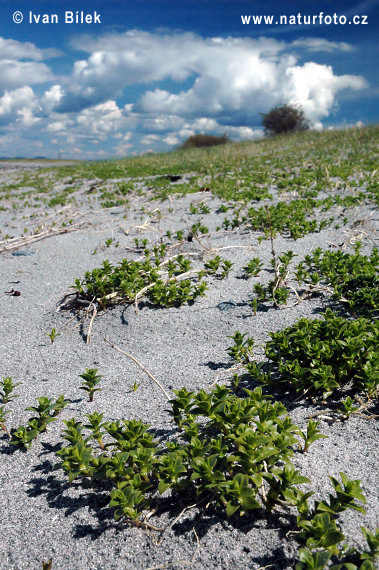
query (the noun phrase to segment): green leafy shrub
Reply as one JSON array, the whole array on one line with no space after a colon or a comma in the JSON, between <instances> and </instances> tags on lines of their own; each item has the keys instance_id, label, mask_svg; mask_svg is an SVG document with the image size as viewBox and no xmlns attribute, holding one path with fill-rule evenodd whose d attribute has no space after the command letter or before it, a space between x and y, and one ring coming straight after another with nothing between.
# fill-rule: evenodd
<instances>
[{"instance_id":1,"label":"green leafy shrub","mask_svg":"<svg viewBox=\"0 0 379 570\"><path fill-rule=\"evenodd\" d=\"M182 255L167 260L163 259L167 248L163 243L160 247L155 246L151 252L145 247L145 259L141 261L130 261L126 259L122 260L117 266L113 266L109 261L104 261L101 267L86 272L83 280L75 279L75 286L81 299L91 302L95 300L103 308L110 304L120 303L124 302L129 303L136 301L140 296L144 295L153 303L160 306L169 307L191 301L204 294L206 289L206 283L202 282L197 272L188 275L191 269L191 262Z\"/></svg>"},{"instance_id":2,"label":"green leafy shrub","mask_svg":"<svg viewBox=\"0 0 379 570\"><path fill-rule=\"evenodd\" d=\"M254 291L257 295L256 300L256 305L252 305L255 313L258 303L268 302L267 301L273 302L273 306L286 305L290 292L289 288L286 285L287 279L289 275L289 266L295 255L292 251L288 251L279 256L279 261L276 260L276 257L271 261L275 271L275 279L271 280L266 286L260 283L254 284Z\"/></svg>"},{"instance_id":3,"label":"green leafy shrub","mask_svg":"<svg viewBox=\"0 0 379 570\"><path fill-rule=\"evenodd\" d=\"M233 229L242 224L246 225L254 231L260 231L264 232L266 238L270 236L271 228L274 236L278 233L286 235L296 240L302 237L308 233L319 232L333 221L333 218L319 221L314 218L309 218L320 202L311 198L294 199L289 202L280 200L277 204L269 206L267 212L267 207L253 208L249 208L247 214L241 217L237 216L232 220L225 219L223 224L224 229Z\"/></svg>"},{"instance_id":4,"label":"green leafy shrub","mask_svg":"<svg viewBox=\"0 0 379 570\"><path fill-rule=\"evenodd\" d=\"M277 367L280 374L279 381L290 384L298 391L311 388L322 393L325 398L337 389L344 387L350 383L355 390L363 390L372 396L376 393L378 381L378 355L377 351L379 326L377 322L372 322L364 317L354 320L350 320L336 316L330 309L325 312L323 320L302 318L292 325L279 332L270 333L271 340L267 342L265 350L266 355Z\"/></svg>"},{"instance_id":5,"label":"green leafy shrub","mask_svg":"<svg viewBox=\"0 0 379 570\"><path fill-rule=\"evenodd\" d=\"M68 472L70 482L79 477L110 479L114 487L110 494L110 506L115 507L115 518L125 517L138 523L142 510L149 507L150 500L157 491L161 494L169 489L203 498L226 511L228 517L239 511L241 515L255 509L271 510L279 504L296 505L298 494L297 485L309 482L307 478L301 476L290 460L295 447L302 449L297 436L307 437L307 445L311 443L309 433L305 436L286 414L283 404L262 396L262 389L246 390L246 398L239 398L224 386L218 386L208 394L203 390L196 393L183 388L175 392L176 397L170 401L171 407L169 411L180 432L179 438L164 445L156 441L148 426L137 420L120 420L104 423L102 414L88 414L89 423L84 425L73 418L65 422L67 428L63 435L69 444L57 452L62 461L56 466ZM100 452L90 444L91 440L99 444ZM313 429L313 440L317 439ZM84 437L85 430L91 431Z\"/></svg>"},{"instance_id":6,"label":"green leafy shrub","mask_svg":"<svg viewBox=\"0 0 379 570\"><path fill-rule=\"evenodd\" d=\"M320 248L316 249L309 255L305 256L305 262L298 265L295 272L299 284L304 283L309 286L317 287L319 285L333 288L332 294L336 298L346 303L353 312L371 315L377 314L379 307L379 276L378 272L379 254L377 249L373 250L371 257L360 254L361 245L358 241L353 254L337 251L325 251Z\"/></svg>"},{"instance_id":7,"label":"green leafy shrub","mask_svg":"<svg viewBox=\"0 0 379 570\"><path fill-rule=\"evenodd\" d=\"M233 345L227 349L228 355L238 362L245 363L250 362L252 355L253 357L254 338L247 336L247 333L243 333L243 334L237 331L233 335L228 337L234 340L234 345Z\"/></svg>"},{"instance_id":8,"label":"green leafy shrub","mask_svg":"<svg viewBox=\"0 0 379 570\"><path fill-rule=\"evenodd\" d=\"M218 136L213 135L209 134L196 134L191 136L185 141L184 141L180 147L181 150L184 150L192 148L197 148L217 146L226 144L230 142L230 139L226 135Z\"/></svg>"},{"instance_id":9,"label":"green leafy shrub","mask_svg":"<svg viewBox=\"0 0 379 570\"><path fill-rule=\"evenodd\" d=\"M0 393L0 396L3 404L9 403L12 399L19 397L18 395L14 394L13 395L13 391L18 385L23 384L20 382L15 384L13 383L13 379L11 377L7 377L0 381L0 386L2 389Z\"/></svg>"},{"instance_id":10,"label":"green leafy shrub","mask_svg":"<svg viewBox=\"0 0 379 570\"><path fill-rule=\"evenodd\" d=\"M230 261L222 258L218 255L204 264L204 266L206 273L212 275L218 275L219 278L222 279L226 278L231 270L234 264Z\"/></svg>"},{"instance_id":11,"label":"green leafy shrub","mask_svg":"<svg viewBox=\"0 0 379 570\"><path fill-rule=\"evenodd\" d=\"M44 396L37 398L38 406L33 406L26 408L27 411L31 411L36 412L37 416L28 421L36 420L36 426L37 430L42 432L45 431L48 424L53 421L56 421L56 417L64 407L68 404L68 400L65 400L62 394L55 402L47 397Z\"/></svg>"},{"instance_id":12,"label":"green leafy shrub","mask_svg":"<svg viewBox=\"0 0 379 570\"><path fill-rule=\"evenodd\" d=\"M248 262L246 266L243 267L244 275L245 278L247 279L254 276L258 276L263 267L263 263L261 261L258 257L254 257Z\"/></svg>"},{"instance_id":13,"label":"green leafy shrub","mask_svg":"<svg viewBox=\"0 0 379 570\"><path fill-rule=\"evenodd\" d=\"M309 121L305 118L304 111L300 108L286 104L273 108L268 112L264 114L261 114L262 118L262 125L265 129L265 133L270 136L285 133L289 133L303 131L309 129Z\"/></svg>"},{"instance_id":14,"label":"green leafy shrub","mask_svg":"<svg viewBox=\"0 0 379 570\"><path fill-rule=\"evenodd\" d=\"M27 425L21 425L16 429L11 430L11 438L10 445L16 445L23 448L24 450L29 449L33 441L37 436L39 432L38 427L35 422L31 422L29 421Z\"/></svg>"},{"instance_id":15,"label":"green leafy shrub","mask_svg":"<svg viewBox=\"0 0 379 570\"><path fill-rule=\"evenodd\" d=\"M26 408L26 410L35 412L37 415L32 417L28 420L26 425L21 425L16 429L11 430L11 439L10 444L22 447L27 450L39 433L45 432L48 424L57 420L56 416L61 412L68 403L68 400L65 400L64 395L60 395L56 401L45 396L37 398L38 405Z\"/></svg>"},{"instance_id":16,"label":"green leafy shrub","mask_svg":"<svg viewBox=\"0 0 379 570\"><path fill-rule=\"evenodd\" d=\"M296 540L301 546L299 553L299 562L295 565L296 570L322 570L326 568L333 570L373 570L379 551L379 531L373 533L364 527L360 527L369 547L367 551L360 552L354 547L349 547L344 541L345 537L336 519L340 513L348 509L353 509L365 514L365 508L356 501L364 504L367 502L362 490L359 480L349 480L347 476L340 472L341 482L334 477L330 477L336 495L329 494L329 501L315 501L311 508L308 504L308 499L311 494L299 494L297 507L299 512L297 519L299 530L295 535Z\"/></svg>"},{"instance_id":17,"label":"green leafy shrub","mask_svg":"<svg viewBox=\"0 0 379 570\"><path fill-rule=\"evenodd\" d=\"M85 373L79 375L84 381L82 385L78 388L88 393L89 402L92 402L95 392L103 390L100 388L96 388L96 387L102 379L104 377L98 373L98 369L86 369Z\"/></svg>"}]
</instances>

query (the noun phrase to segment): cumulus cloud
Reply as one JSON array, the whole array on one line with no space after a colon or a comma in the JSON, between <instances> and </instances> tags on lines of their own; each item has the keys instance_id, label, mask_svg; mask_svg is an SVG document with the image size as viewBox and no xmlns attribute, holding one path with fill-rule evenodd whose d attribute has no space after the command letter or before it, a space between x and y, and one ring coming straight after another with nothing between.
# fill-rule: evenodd
<instances>
[{"instance_id":1,"label":"cumulus cloud","mask_svg":"<svg viewBox=\"0 0 379 570\"><path fill-rule=\"evenodd\" d=\"M146 146L151 145L159 140L159 136L155 134L151 134L144 136L141 140L141 144L146 145Z\"/></svg>"},{"instance_id":2,"label":"cumulus cloud","mask_svg":"<svg viewBox=\"0 0 379 570\"><path fill-rule=\"evenodd\" d=\"M46 59L63 55L63 52L55 48L41 49L31 42L20 42L16 40L1 38L0 36L0 50L1 58L16 60L23 59L40 61Z\"/></svg>"},{"instance_id":3,"label":"cumulus cloud","mask_svg":"<svg viewBox=\"0 0 379 570\"><path fill-rule=\"evenodd\" d=\"M0 59L0 91L11 88L12 89L23 86L41 83L51 80L53 76L49 68L43 63L18 61L10 59Z\"/></svg>"},{"instance_id":4,"label":"cumulus cloud","mask_svg":"<svg viewBox=\"0 0 379 570\"><path fill-rule=\"evenodd\" d=\"M200 114L216 120L223 125L236 126L258 123L260 113L279 103L295 101L304 105L305 113L315 124L328 115L340 90L345 88L360 89L366 85L363 78L351 75L336 76L330 66L309 62L299 65L296 50L313 52L322 51L348 51L353 48L344 42L331 42L323 39L313 38L298 40L289 44L266 38L203 38L193 33L173 34L152 33L134 30L123 34L110 34L97 38L83 37L74 41L73 47L90 53L89 59L76 62L67 90L57 109L65 112L98 104L109 99L109 93L120 93L132 84L145 84L149 86L133 107L134 112L143 116L148 115L152 132L174 129L166 123L176 123L175 129L183 129L182 120L195 119ZM186 88L178 91L162 86L162 82L173 81L180 85L186 79Z\"/></svg>"},{"instance_id":5,"label":"cumulus cloud","mask_svg":"<svg viewBox=\"0 0 379 570\"><path fill-rule=\"evenodd\" d=\"M86 128L91 135L104 136L123 129L125 121L122 111L114 100L110 100L106 102L84 110L77 116L77 124Z\"/></svg>"},{"instance_id":6,"label":"cumulus cloud","mask_svg":"<svg viewBox=\"0 0 379 570\"><path fill-rule=\"evenodd\" d=\"M61 85L57 84L48 89L45 93L42 98L42 104L44 109L48 112L52 111L54 107L57 106L64 95L64 91Z\"/></svg>"},{"instance_id":7,"label":"cumulus cloud","mask_svg":"<svg viewBox=\"0 0 379 570\"><path fill-rule=\"evenodd\" d=\"M20 42L15 40L0 38L0 93L5 90L9 90L24 86L28 86L49 81L53 79L53 75L50 69L42 60L55 53L58 54L58 50L42 50L36 47L33 43L27 42Z\"/></svg>"},{"instance_id":8,"label":"cumulus cloud","mask_svg":"<svg viewBox=\"0 0 379 570\"><path fill-rule=\"evenodd\" d=\"M6 91L2 97L0 97L0 125L7 125L13 121L17 121L22 124L29 126L35 122L33 113L38 107L37 99L31 87L25 87L27 86L11 91Z\"/></svg>"},{"instance_id":9,"label":"cumulus cloud","mask_svg":"<svg viewBox=\"0 0 379 570\"><path fill-rule=\"evenodd\" d=\"M287 93L289 102L302 107L306 116L314 123L318 125L320 118L327 117L335 101L335 96L340 90L348 88L358 90L366 86L365 80L360 77L349 75L335 76L331 66L317 64L312 62L309 62L299 67L295 66L287 70L289 87Z\"/></svg>"},{"instance_id":10,"label":"cumulus cloud","mask_svg":"<svg viewBox=\"0 0 379 570\"><path fill-rule=\"evenodd\" d=\"M84 52L85 57L74 62L71 73L57 77L45 63L46 59L60 53L55 50L42 50L32 43L0 39L0 126L9 125L39 133L54 144L66 144L69 151L75 148L98 148L95 153L100 156L105 146L112 152L120 154L147 147L159 150L168 146L176 146L185 138L198 132L224 133L236 140L253 139L262 136L260 113L278 104L285 103L300 105L315 128L321 128L323 120L336 108L340 91L364 89L367 85L363 77L356 75L337 75L332 66L315 62L318 52L331 53L349 53L353 48L345 42L332 42L319 38L300 39L290 43L267 38L205 38L193 33L168 33L133 30L125 33L111 33L96 37L84 36L71 41L71 47Z\"/></svg>"}]
</instances>

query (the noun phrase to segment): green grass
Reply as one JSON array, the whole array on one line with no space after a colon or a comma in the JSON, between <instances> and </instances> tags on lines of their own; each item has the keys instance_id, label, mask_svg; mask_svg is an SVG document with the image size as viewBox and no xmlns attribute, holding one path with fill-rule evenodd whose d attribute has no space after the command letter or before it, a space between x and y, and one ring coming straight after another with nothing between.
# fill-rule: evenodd
<instances>
[{"instance_id":1,"label":"green grass","mask_svg":"<svg viewBox=\"0 0 379 570\"><path fill-rule=\"evenodd\" d=\"M0 206L21 209L29 205L28 199L34 198L34 208L59 207L75 202L76 194L72 185L80 187L83 180L95 180L97 186L81 201L91 203L95 197L101 207L127 206L130 195L143 193L155 198L164 200L171 194L188 194L204 189L224 200L248 203L271 198L274 190L288 202L288 195L300 198L315 199L321 190L327 191L333 204L338 194L342 206L349 207L366 198L378 201L377 183L375 177L376 164L375 157L379 127L373 126L360 129L318 132L311 131L250 142L232 143L216 147L191 149L105 161L79 162L51 168L48 163L37 172L24 172L14 181L0 189ZM173 185L169 176L181 176L186 176ZM56 188L58 184L66 186L57 193ZM355 192L359 186L361 194Z\"/></svg>"}]
</instances>

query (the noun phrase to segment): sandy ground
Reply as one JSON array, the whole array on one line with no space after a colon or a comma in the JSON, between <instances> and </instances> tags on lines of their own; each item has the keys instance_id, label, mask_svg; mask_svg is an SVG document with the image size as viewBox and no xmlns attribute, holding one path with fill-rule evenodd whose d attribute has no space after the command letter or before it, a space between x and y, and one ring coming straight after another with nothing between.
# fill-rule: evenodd
<instances>
[{"instance_id":1,"label":"sandy ground","mask_svg":"<svg viewBox=\"0 0 379 570\"><path fill-rule=\"evenodd\" d=\"M226 215L216 213L221 202L208 194L201 193L160 203L148 202L141 196L132 200L129 207L98 211L76 208L71 231L3 250L0 254L1 297L0 312L0 377L10 376L21 385L15 390L20 396L9 404L8 426L14 428L31 416L24 408L35 404L36 397L44 395L55 398L62 394L71 401L60 417L81 419L95 409L104 413L105 419L137 418L147 422L164 437L174 434L164 395L136 365L105 342L105 337L134 356L170 391L185 386L189 389L209 389L212 384L228 378L224 371L232 364L225 350L232 343L228 336L239 330L255 337L258 359L269 333L293 323L301 316L316 317L328 304L324 297L314 298L288 310L267 309L254 316L249 305L254 282L270 280L271 247L268 239L258 244L258 234L245 231L212 233ZM53 471L64 425L59 420L50 425L26 453L10 448L6 434L0 436L0 569L40 569L43 561L53 558L53 570L106 569L186 568L190 560L197 569L256 569L269 565L274 568L290 568L296 552L295 544L288 532L293 529L294 518L282 513L263 516L255 513L248 517L227 519L212 511L202 514L196 508L186 512L156 546L152 533L114 521L113 512L107 505L106 493L79 482L69 485L63 471ZM142 303L138 315L130 305L115 307L95 319L90 344L85 343L88 320L81 325L71 312L56 310L76 279L108 258L113 264L126 257L130 259L139 257L133 250L135 237L156 241L168 230L187 229L201 219L210 229L211 237L185 244L184 250L201 252L210 258L209 249L226 248L217 252L234 263L233 271L225 281L209 277L206 296L180 308L158 309ZM333 490L327 476L344 472L351 478L359 478L368 501L366 516L354 511L347 512L341 518L343 529L351 544L364 546L359 527L363 525L373 530L377 524L377 428L374 422L355 417L346 422L320 422L321 431L329 437L315 443L305 455L295 454L294 463L313 481L311 486L319 499ZM366 251L373 247L373 211L351 210L351 224L339 230L329 228L295 241L281 237L274 240L278 253L291 249L301 257L315 247L349 247L358 234L355 222L363 216L367 224L361 228ZM80 387L80 374L90 367L98 368L104 379L93 404L89 404ZM294 421L303 429L314 407L307 401L294 402L294 396L287 394L285 402ZM0 221L5 231L17 236L22 234L27 212L0 212ZM166 526L186 505L167 501L162 512L151 519L157 527ZM242 267L255 255L262 259L266 269L259 278L242 279ZM212 213L202 216L190 214L189 204L202 200L209 205ZM14 166L1 163L1 176L7 181ZM61 333L52 345L46 335L53 327ZM136 380L140 385L136 393L130 388ZM111 246L105 247L105 239L115 238ZM21 293L17 296L5 294L13 289ZM13 255L18 251L30 255Z\"/></svg>"}]
</instances>

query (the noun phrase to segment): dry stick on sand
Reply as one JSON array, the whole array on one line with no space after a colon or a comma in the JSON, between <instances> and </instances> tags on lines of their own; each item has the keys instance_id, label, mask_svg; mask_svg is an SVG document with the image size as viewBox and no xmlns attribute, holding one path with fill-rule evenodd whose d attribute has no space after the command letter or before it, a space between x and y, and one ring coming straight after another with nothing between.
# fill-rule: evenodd
<instances>
[{"instance_id":1,"label":"dry stick on sand","mask_svg":"<svg viewBox=\"0 0 379 570\"><path fill-rule=\"evenodd\" d=\"M46 238L82 230L85 228L81 226L81 227L60 228L54 229L50 229L37 234L26 237L13 238L10 240L5 240L0 243L0 253L14 250L19 248L19 247L28 245Z\"/></svg>"},{"instance_id":2,"label":"dry stick on sand","mask_svg":"<svg viewBox=\"0 0 379 570\"><path fill-rule=\"evenodd\" d=\"M97 309L95 304L93 303L91 303L92 309L92 314L88 328L86 338L86 344L89 344L91 337L91 333L94 320L96 317L97 313Z\"/></svg>"},{"instance_id":3,"label":"dry stick on sand","mask_svg":"<svg viewBox=\"0 0 379 570\"><path fill-rule=\"evenodd\" d=\"M141 363L134 357L125 351L121 349L116 345L107 339L103 339L113 348L129 358L134 362L153 380L158 386L164 394L167 399L168 400L172 399L171 398L162 385Z\"/></svg>"}]
</instances>

